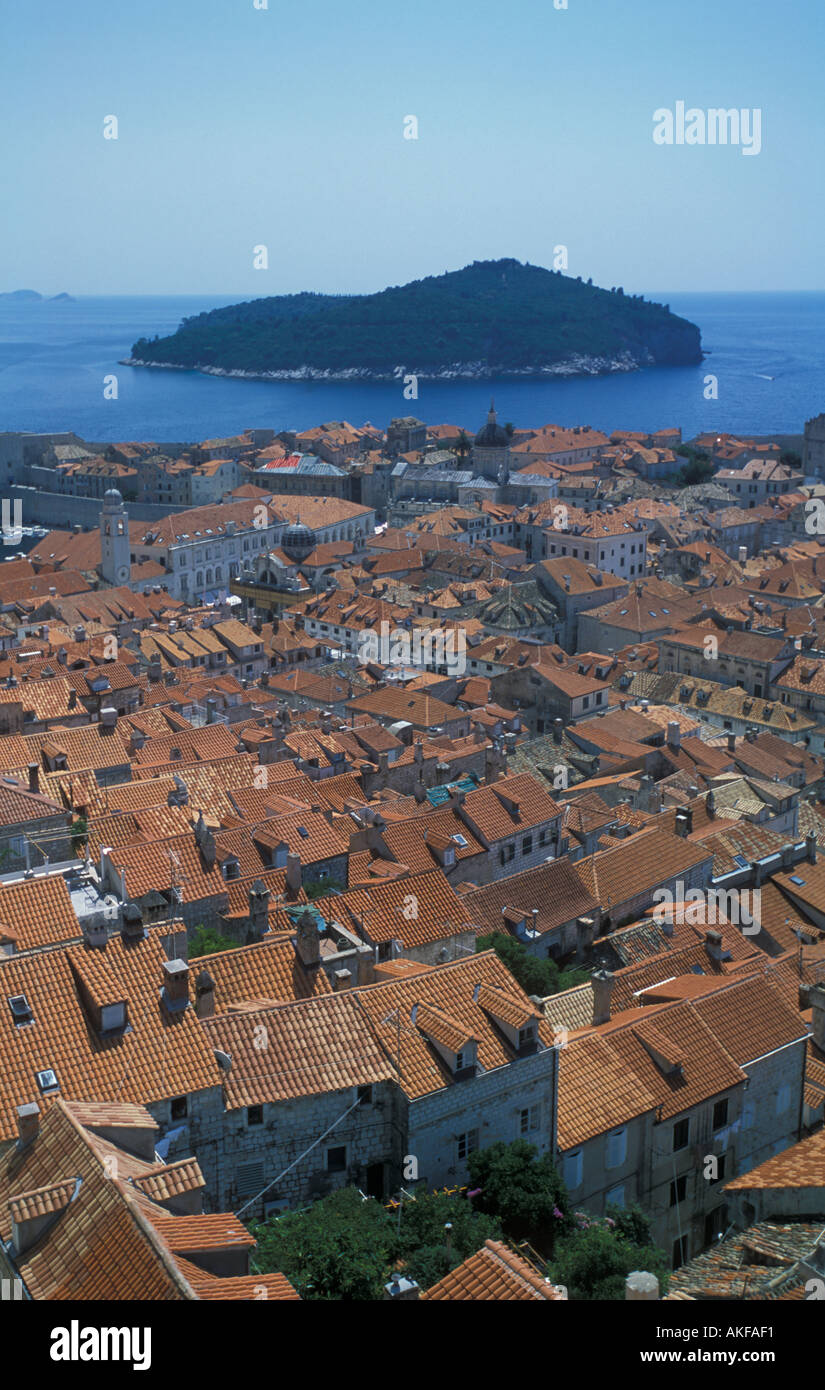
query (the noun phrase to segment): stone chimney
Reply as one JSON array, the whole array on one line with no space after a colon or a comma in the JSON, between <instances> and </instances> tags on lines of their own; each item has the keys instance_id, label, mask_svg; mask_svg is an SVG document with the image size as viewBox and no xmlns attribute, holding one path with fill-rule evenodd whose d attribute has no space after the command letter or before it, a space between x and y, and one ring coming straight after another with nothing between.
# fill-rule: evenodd
<instances>
[{"instance_id":1,"label":"stone chimney","mask_svg":"<svg viewBox=\"0 0 825 1390\"><path fill-rule=\"evenodd\" d=\"M389 1282L384 1287L384 1299L394 1301L414 1301L420 1298L420 1287L415 1281L407 1278L398 1271L394 1271Z\"/></svg>"},{"instance_id":2,"label":"stone chimney","mask_svg":"<svg viewBox=\"0 0 825 1390\"><path fill-rule=\"evenodd\" d=\"M301 862L300 857L297 853L289 852L287 856L285 879L285 889L287 901L294 902L298 899L302 885Z\"/></svg>"},{"instance_id":3,"label":"stone chimney","mask_svg":"<svg viewBox=\"0 0 825 1390\"><path fill-rule=\"evenodd\" d=\"M615 983L613 974L604 968L593 973L591 980L593 991L593 1026L609 1022L611 1015L611 999Z\"/></svg>"},{"instance_id":4,"label":"stone chimney","mask_svg":"<svg viewBox=\"0 0 825 1390\"><path fill-rule=\"evenodd\" d=\"M349 969L343 968L334 971L332 977L333 991L340 992L350 989L352 985L352 973Z\"/></svg>"},{"instance_id":5,"label":"stone chimney","mask_svg":"<svg viewBox=\"0 0 825 1390\"><path fill-rule=\"evenodd\" d=\"M174 960L163 962L163 987L162 996L167 1009L173 1012L181 1011L187 1007L189 1000L189 966L187 962L179 958Z\"/></svg>"},{"instance_id":6,"label":"stone chimney","mask_svg":"<svg viewBox=\"0 0 825 1390\"><path fill-rule=\"evenodd\" d=\"M564 724L562 719L559 716L553 719L553 741L557 744L561 744L563 735Z\"/></svg>"},{"instance_id":7,"label":"stone chimney","mask_svg":"<svg viewBox=\"0 0 825 1390\"><path fill-rule=\"evenodd\" d=\"M129 752L133 753L143 748L146 741L146 735L144 731L138 728L133 728L130 734L129 743Z\"/></svg>"},{"instance_id":8,"label":"stone chimney","mask_svg":"<svg viewBox=\"0 0 825 1390\"><path fill-rule=\"evenodd\" d=\"M36 762L31 762L27 765L28 769L28 788L30 793L39 794L39 764Z\"/></svg>"},{"instance_id":9,"label":"stone chimney","mask_svg":"<svg viewBox=\"0 0 825 1390\"><path fill-rule=\"evenodd\" d=\"M633 1271L627 1277L625 1287L625 1295L626 1301L658 1301L660 1296L659 1291L659 1282L655 1275L647 1272Z\"/></svg>"},{"instance_id":10,"label":"stone chimney","mask_svg":"<svg viewBox=\"0 0 825 1390\"><path fill-rule=\"evenodd\" d=\"M215 1000L214 996L215 982L205 969L202 969L197 977L195 987L196 997L195 1008L196 1016L200 1019L213 1017L215 1010Z\"/></svg>"},{"instance_id":11,"label":"stone chimney","mask_svg":"<svg viewBox=\"0 0 825 1390\"><path fill-rule=\"evenodd\" d=\"M817 860L817 842L815 832L810 832L805 839L807 859L812 864L816 864Z\"/></svg>"},{"instance_id":12,"label":"stone chimney","mask_svg":"<svg viewBox=\"0 0 825 1390\"><path fill-rule=\"evenodd\" d=\"M727 738L727 751L732 754L735 752L736 746L736 735L733 733L728 733Z\"/></svg>"},{"instance_id":13,"label":"stone chimney","mask_svg":"<svg viewBox=\"0 0 825 1390\"><path fill-rule=\"evenodd\" d=\"M142 913L139 907L133 903L127 903L124 907L122 913L122 923L121 934L124 940L128 942L143 940L144 932Z\"/></svg>"},{"instance_id":14,"label":"stone chimney","mask_svg":"<svg viewBox=\"0 0 825 1390\"><path fill-rule=\"evenodd\" d=\"M248 893L250 930L256 940L262 939L268 928L268 914L270 898L270 893L261 880L256 878Z\"/></svg>"},{"instance_id":15,"label":"stone chimney","mask_svg":"<svg viewBox=\"0 0 825 1390\"><path fill-rule=\"evenodd\" d=\"M680 749L681 737L680 726L678 722L674 720L667 723L667 746L674 750Z\"/></svg>"},{"instance_id":16,"label":"stone chimney","mask_svg":"<svg viewBox=\"0 0 825 1390\"><path fill-rule=\"evenodd\" d=\"M32 1143L39 1133L39 1122L40 1108L36 1101L17 1107L17 1120L18 1142L19 1147L25 1147Z\"/></svg>"},{"instance_id":17,"label":"stone chimney","mask_svg":"<svg viewBox=\"0 0 825 1390\"><path fill-rule=\"evenodd\" d=\"M676 834L684 838L691 834L693 829L692 808L683 805L677 807L674 830Z\"/></svg>"},{"instance_id":18,"label":"stone chimney","mask_svg":"<svg viewBox=\"0 0 825 1390\"><path fill-rule=\"evenodd\" d=\"M723 953L722 940L722 934L719 930L713 929L707 929L705 935L705 947L708 957L715 962L721 962Z\"/></svg>"},{"instance_id":19,"label":"stone chimney","mask_svg":"<svg viewBox=\"0 0 825 1390\"><path fill-rule=\"evenodd\" d=\"M712 789L707 793L706 800L706 813L710 819L714 819L716 815L715 793Z\"/></svg>"},{"instance_id":20,"label":"stone chimney","mask_svg":"<svg viewBox=\"0 0 825 1390\"><path fill-rule=\"evenodd\" d=\"M315 917L309 909L301 913L297 923L296 945L298 954L304 967L314 967L320 964L320 938Z\"/></svg>"},{"instance_id":21,"label":"stone chimney","mask_svg":"<svg viewBox=\"0 0 825 1390\"><path fill-rule=\"evenodd\" d=\"M812 1010L812 1031L813 1041L820 1050L825 1052L825 986L820 984L809 987L808 996L808 1002Z\"/></svg>"}]
</instances>

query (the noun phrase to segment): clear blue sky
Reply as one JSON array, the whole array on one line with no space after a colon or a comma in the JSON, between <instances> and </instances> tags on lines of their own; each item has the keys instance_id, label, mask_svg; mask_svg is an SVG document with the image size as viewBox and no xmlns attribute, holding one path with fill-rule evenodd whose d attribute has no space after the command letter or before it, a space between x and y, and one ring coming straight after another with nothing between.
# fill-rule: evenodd
<instances>
[{"instance_id":1,"label":"clear blue sky","mask_svg":"<svg viewBox=\"0 0 825 1390\"><path fill-rule=\"evenodd\" d=\"M4 211L0 220L0 289L28 287L51 293L222 293L246 297L304 289L369 291L487 258L511 256L549 267L555 244L568 246L570 273L635 292L735 289L823 289L825 0L569 0L566 12L546 0L348 0L270 0L266 11L247 0L6 0L0 9L0 117ZM658 146L652 140L653 112L683 99L688 106L762 109L762 153L746 158L738 148ZM252 270L252 247L267 244L269 271ZM103 120L117 115L119 140L103 140ZM402 138L406 115L419 119L419 140Z\"/></svg>"}]
</instances>

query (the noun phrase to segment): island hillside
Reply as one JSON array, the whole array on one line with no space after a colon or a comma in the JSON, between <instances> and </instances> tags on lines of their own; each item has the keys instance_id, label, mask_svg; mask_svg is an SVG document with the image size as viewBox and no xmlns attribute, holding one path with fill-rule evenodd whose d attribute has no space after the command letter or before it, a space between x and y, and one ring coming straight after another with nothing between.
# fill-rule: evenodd
<instances>
[{"instance_id":1,"label":"island hillside","mask_svg":"<svg viewBox=\"0 0 825 1390\"><path fill-rule=\"evenodd\" d=\"M212 372L253 376L387 379L404 372L441 377L620 371L651 364L686 365L702 361L700 329L663 306L614 288L608 291L553 271L507 259L474 263L461 270L364 295L302 293L258 299L212 310L183 320L176 332L164 338L140 339L133 345L130 365L191 367Z\"/></svg>"}]
</instances>

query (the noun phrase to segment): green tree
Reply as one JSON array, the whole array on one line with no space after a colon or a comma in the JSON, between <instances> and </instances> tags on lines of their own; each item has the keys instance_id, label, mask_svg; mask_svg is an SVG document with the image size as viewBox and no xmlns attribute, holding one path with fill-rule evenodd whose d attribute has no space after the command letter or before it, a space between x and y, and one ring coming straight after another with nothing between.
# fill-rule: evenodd
<instances>
[{"instance_id":1,"label":"green tree","mask_svg":"<svg viewBox=\"0 0 825 1390\"><path fill-rule=\"evenodd\" d=\"M77 852L84 846L88 835L88 825L87 820L82 816L80 816L72 822L70 833L73 851Z\"/></svg>"},{"instance_id":2,"label":"green tree","mask_svg":"<svg viewBox=\"0 0 825 1390\"><path fill-rule=\"evenodd\" d=\"M626 1275L636 1270L642 1270L658 1276L661 1293L667 1292L668 1262L664 1251L651 1242L649 1220L637 1206L626 1210L610 1205L606 1219L594 1219L579 1211L574 1214L575 1228L560 1237L546 1272L553 1282L566 1285L570 1300L624 1300Z\"/></svg>"},{"instance_id":3,"label":"green tree","mask_svg":"<svg viewBox=\"0 0 825 1390\"><path fill-rule=\"evenodd\" d=\"M780 462L793 469L801 469L803 461L799 453L793 450L784 450L780 455Z\"/></svg>"},{"instance_id":4,"label":"green tree","mask_svg":"<svg viewBox=\"0 0 825 1390\"><path fill-rule=\"evenodd\" d=\"M486 1239L501 1239L501 1225L497 1217L476 1210L466 1197L421 1191L416 1193L414 1201L404 1201L401 1214L398 1253L404 1264L404 1273L416 1280L422 1289L429 1288L453 1268L481 1248ZM448 1250L446 1225L450 1225Z\"/></svg>"},{"instance_id":5,"label":"green tree","mask_svg":"<svg viewBox=\"0 0 825 1390\"><path fill-rule=\"evenodd\" d=\"M290 1213L275 1220L249 1225L258 1244L252 1261L258 1273L281 1272L288 1277L303 1299L346 1301L381 1300L396 1249L396 1238L392 1222L383 1206L371 1200L365 1201L354 1188L346 1188L329 1195L306 1210Z\"/></svg>"},{"instance_id":6,"label":"green tree","mask_svg":"<svg viewBox=\"0 0 825 1390\"><path fill-rule=\"evenodd\" d=\"M534 957L520 941L506 933L495 932L476 939L476 952L493 949L527 994L545 997L585 982L590 977L586 971L561 971L552 959Z\"/></svg>"},{"instance_id":7,"label":"green tree","mask_svg":"<svg viewBox=\"0 0 825 1390\"><path fill-rule=\"evenodd\" d=\"M206 927L201 923L195 930L189 942L188 951L189 960L222 951L237 949L239 943L224 936L214 927Z\"/></svg>"},{"instance_id":8,"label":"green tree","mask_svg":"<svg viewBox=\"0 0 825 1390\"><path fill-rule=\"evenodd\" d=\"M552 1254L555 1241L569 1226L569 1204L565 1185L548 1154L539 1156L536 1147L520 1139L508 1144L498 1142L469 1154L468 1162L471 1184L479 1192L472 1197L474 1208L500 1220L506 1237L514 1241L526 1240L545 1256Z\"/></svg>"},{"instance_id":9,"label":"green tree","mask_svg":"<svg viewBox=\"0 0 825 1390\"><path fill-rule=\"evenodd\" d=\"M336 881L330 880L325 881L311 881L304 884L304 890L307 897L310 901L330 895L334 895L343 891L341 884Z\"/></svg>"}]
</instances>

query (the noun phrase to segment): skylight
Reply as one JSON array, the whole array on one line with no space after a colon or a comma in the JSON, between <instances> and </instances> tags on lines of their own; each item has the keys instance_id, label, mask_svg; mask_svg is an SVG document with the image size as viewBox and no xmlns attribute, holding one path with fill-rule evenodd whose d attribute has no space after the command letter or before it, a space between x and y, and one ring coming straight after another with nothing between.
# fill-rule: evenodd
<instances>
[{"instance_id":1,"label":"skylight","mask_svg":"<svg viewBox=\"0 0 825 1390\"><path fill-rule=\"evenodd\" d=\"M790 881L798 885L803 886L805 885L805 880L797 875L790 875Z\"/></svg>"},{"instance_id":2,"label":"skylight","mask_svg":"<svg viewBox=\"0 0 825 1390\"><path fill-rule=\"evenodd\" d=\"M36 1077L41 1093L47 1093L60 1088L56 1073L53 1069L44 1069L36 1072Z\"/></svg>"}]
</instances>

